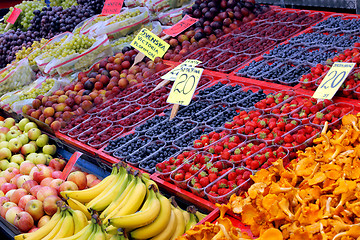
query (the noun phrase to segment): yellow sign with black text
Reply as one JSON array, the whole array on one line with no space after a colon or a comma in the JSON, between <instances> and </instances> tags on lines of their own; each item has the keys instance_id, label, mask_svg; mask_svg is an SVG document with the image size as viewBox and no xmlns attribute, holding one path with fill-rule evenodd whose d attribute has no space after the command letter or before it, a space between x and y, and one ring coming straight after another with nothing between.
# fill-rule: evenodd
<instances>
[{"instance_id":1,"label":"yellow sign with black text","mask_svg":"<svg viewBox=\"0 0 360 240\"><path fill-rule=\"evenodd\" d=\"M137 35L130 45L136 49L141 52L146 56L153 60L157 57L158 57L162 58L167 51L170 46L170 45L147 29L143 28Z\"/></svg>"},{"instance_id":2,"label":"yellow sign with black text","mask_svg":"<svg viewBox=\"0 0 360 240\"><path fill-rule=\"evenodd\" d=\"M170 71L160 78L162 79L171 81L175 81L181 69L181 68L188 67L192 68L201 63L202 63L201 61L192 59L187 59L182 63L180 64Z\"/></svg>"},{"instance_id":3,"label":"yellow sign with black text","mask_svg":"<svg viewBox=\"0 0 360 240\"><path fill-rule=\"evenodd\" d=\"M326 75L315 92L313 96L313 98L320 99L327 99L331 100L347 77L354 67L356 63L351 63L335 62Z\"/></svg>"},{"instance_id":4,"label":"yellow sign with black text","mask_svg":"<svg viewBox=\"0 0 360 240\"><path fill-rule=\"evenodd\" d=\"M183 67L179 72L170 92L169 96L167 100L168 103L183 105L189 105L191 101L193 95L197 87L199 81L203 72L203 69L199 68L187 68Z\"/></svg>"}]
</instances>

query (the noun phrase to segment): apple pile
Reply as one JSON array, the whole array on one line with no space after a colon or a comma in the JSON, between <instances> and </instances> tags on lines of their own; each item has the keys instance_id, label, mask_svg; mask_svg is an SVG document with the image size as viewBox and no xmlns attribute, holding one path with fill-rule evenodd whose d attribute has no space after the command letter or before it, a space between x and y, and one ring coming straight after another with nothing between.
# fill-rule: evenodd
<instances>
[{"instance_id":1,"label":"apple pile","mask_svg":"<svg viewBox=\"0 0 360 240\"><path fill-rule=\"evenodd\" d=\"M200 20L186 31L176 37L173 37L167 40L171 47L164 56L165 60L179 61L182 57L195 50L206 45L210 42L215 40L225 34L229 33L238 28L241 24L249 22L257 17L257 15L268 10L268 7L255 4L255 0L248 0L244 1L236 0L196 0L192 7L184 10L183 15L187 14L192 17L199 19Z\"/></svg>"},{"instance_id":2,"label":"apple pile","mask_svg":"<svg viewBox=\"0 0 360 240\"><path fill-rule=\"evenodd\" d=\"M52 155L56 154L56 146L49 144L49 138L46 134L42 134L42 132L34 122L30 122L26 117L17 124L13 118L7 118L3 121L0 121L0 171L1 169L0 176L5 173L3 172L10 167L12 167L19 169L25 160L34 164L49 164L50 160L53 159Z\"/></svg>"},{"instance_id":3,"label":"apple pile","mask_svg":"<svg viewBox=\"0 0 360 240\"><path fill-rule=\"evenodd\" d=\"M61 127L65 127L67 122L69 122L73 117L82 115L88 111L94 106L103 103L107 99L115 96L129 86L133 86L141 82L145 79L166 68L166 66L159 57L152 61L147 58L131 68L137 53L134 49L124 53L120 53L102 60L93 66L93 71L89 73L81 72L78 75L77 81L66 86L62 89L56 91L50 96L38 95L31 105L25 105L22 110L24 114L30 116L48 124L54 131L58 131Z\"/></svg>"},{"instance_id":4,"label":"apple pile","mask_svg":"<svg viewBox=\"0 0 360 240\"><path fill-rule=\"evenodd\" d=\"M0 179L0 215L10 223L16 226L20 231L25 232L34 231L46 224L57 211L57 207L56 202L61 200L60 195L60 191L84 189L92 187L101 181L94 175L77 170L70 173L66 181L60 178L63 170L66 164L65 160L58 158L54 158L50 160L49 166L42 164L36 165L29 161L24 161L19 169L11 167L4 171Z\"/></svg>"}]
</instances>

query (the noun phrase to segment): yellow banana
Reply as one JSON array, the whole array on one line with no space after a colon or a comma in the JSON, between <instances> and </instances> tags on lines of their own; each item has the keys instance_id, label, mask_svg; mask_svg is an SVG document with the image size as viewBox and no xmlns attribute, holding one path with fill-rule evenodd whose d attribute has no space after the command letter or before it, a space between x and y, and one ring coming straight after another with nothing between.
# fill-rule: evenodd
<instances>
[{"instance_id":1,"label":"yellow banana","mask_svg":"<svg viewBox=\"0 0 360 240\"><path fill-rule=\"evenodd\" d=\"M60 220L59 220L57 224L50 232L50 233L43 238L41 239L44 240L49 240L54 238L58 233L61 229L61 227L65 219L66 215L63 211L62 213L62 216Z\"/></svg>"},{"instance_id":2,"label":"yellow banana","mask_svg":"<svg viewBox=\"0 0 360 240\"><path fill-rule=\"evenodd\" d=\"M68 237L74 235L74 224L73 217L69 211L67 210L65 210L65 215L64 220L60 228L60 231L55 235L54 239L56 239Z\"/></svg>"},{"instance_id":3,"label":"yellow banana","mask_svg":"<svg viewBox=\"0 0 360 240\"><path fill-rule=\"evenodd\" d=\"M185 231L187 231L197 224L196 218L195 214L191 213L189 213L190 215L190 219L188 223L186 225Z\"/></svg>"},{"instance_id":4,"label":"yellow banana","mask_svg":"<svg viewBox=\"0 0 360 240\"><path fill-rule=\"evenodd\" d=\"M70 213L72 213L74 224L74 234L76 234L80 231L85 227L88 225L88 221L86 216L82 211L78 210L74 210Z\"/></svg>"},{"instance_id":5,"label":"yellow banana","mask_svg":"<svg viewBox=\"0 0 360 240\"><path fill-rule=\"evenodd\" d=\"M62 213L60 212L60 208L58 208L57 212L53 215L49 222L48 222L42 227L35 232L31 233L21 234L14 237L15 240L27 239L28 240L37 240L41 239L50 233L55 226L59 224L58 223L60 220L62 216Z\"/></svg>"},{"instance_id":6,"label":"yellow banana","mask_svg":"<svg viewBox=\"0 0 360 240\"><path fill-rule=\"evenodd\" d=\"M115 183L112 187L107 189L102 193L98 196L88 203L87 202L86 207L97 211L103 211L106 207L110 205L110 204L117 196L118 191L123 181L127 178L127 174L125 174L126 170L125 169L121 167Z\"/></svg>"},{"instance_id":7,"label":"yellow banana","mask_svg":"<svg viewBox=\"0 0 360 240\"><path fill-rule=\"evenodd\" d=\"M196 222L199 222L208 215L202 213L198 211L196 211L195 213L195 217L196 216L198 221Z\"/></svg>"},{"instance_id":8,"label":"yellow banana","mask_svg":"<svg viewBox=\"0 0 360 240\"><path fill-rule=\"evenodd\" d=\"M97 196L99 195L115 183L115 179L117 178L117 167L113 167L112 173L107 177L105 178L99 183L95 186L91 188L83 190L71 191L63 191L60 193L64 199L70 198L74 199L82 203L87 203L89 202Z\"/></svg>"},{"instance_id":9,"label":"yellow banana","mask_svg":"<svg viewBox=\"0 0 360 240\"><path fill-rule=\"evenodd\" d=\"M129 215L134 213L138 211L142 205L146 196L147 189L144 183L140 180L139 180L135 186L131 194L125 204L113 217Z\"/></svg>"},{"instance_id":10,"label":"yellow banana","mask_svg":"<svg viewBox=\"0 0 360 240\"><path fill-rule=\"evenodd\" d=\"M70 198L69 199L68 197L67 202L70 208L74 210L78 210L82 212L86 216L87 220L89 220L91 219L91 215L85 205L78 201L78 200Z\"/></svg>"},{"instance_id":11,"label":"yellow banana","mask_svg":"<svg viewBox=\"0 0 360 240\"><path fill-rule=\"evenodd\" d=\"M171 215L168 223L164 231L163 231L159 234L152 238L150 239L155 240L169 240L175 231L176 229L176 225L177 225L175 213L171 209Z\"/></svg>"},{"instance_id":12,"label":"yellow banana","mask_svg":"<svg viewBox=\"0 0 360 240\"><path fill-rule=\"evenodd\" d=\"M156 194L160 202L160 211L158 217L151 223L147 225L134 230L134 231L130 232L130 236L134 239L147 239L155 236L161 233L166 227L170 218L171 214L171 205L168 199L162 195L158 192Z\"/></svg>"},{"instance_id":13,"label":"yellow banana","mask_svg":"<svg viewBox=\"0 0 360 240\"><path fill-rule=\"evenodd\" d=\"M77 240L88 240L92 234L95 230L97 226L97 224L91 223L88 225L91 227L87 228L87 229L82 235L77 238Z\"/></svg>"},{"instance_id":14,"label":"yellow banana","mask_svg":"<svg viewBox=\"0 0 360 240\"><path fill-rule=\"evenodd\" d=\"M132 174L128 174L127 180L124 181L119 192L121 192L113 202L101 213L100 218L103 219L106 217L116 209L118 205L122 202L124 198L129 192L134 185L135 182L132 181L134 181L134 177ZM124 190L121 189L124 188Z\"/></svg>"},{"instance_id":15,"label":"yellow banana","mask_svg":"<svg viewBox=\"0 0 360 240\"><path fill-rule=\"evenodd\" d=\"M127 203L129 198L130 198L134 191L135 187L139 181L141 181L138 177L134 177L134 178L130 183L118 200L116 201L118 205L113 208L113 210L106 215L105 216L104 214L105 218L103 221L103 222L105 225L108 221L108 219L112 218L119 210L123 208L126 203Z\"/></svg>"},{"instance_id":16,"label":"yellow banana","mask_svg":"<svg viewBox=\"0 0 360 240\"><path fill-rule=\"evenodd\" d=\"M90 240L95 239L93 238L96 233L97 232L99 227L101 227L99 225L95 223L94 225L95 225L93 229L93 230L88 238Z\"/></svg>"},{"instance_id":17,"label":"yellow banana","mask_svg":"<svg viewBox=\"0 0 360 240\"><path fill-rule=\"evenodd\" d=\"M186 211L181 209L182 208L178 208L181 210L184 217L185 223L186 226L187 224L190 220L190 213Z\"/></svg>"},{"instance_id":18,"label":"yellow banana","mask_svg":"<svg viewBox=\"0 0 360 240\"><path fill-rule=\"evenodd\" d=\"M75 240L77 239L84 234L86 234L86 231L88 231L92 232L93 225L92 224L88 224L90 225L85 226L82 230L73 235L69 237L58 239L56 240Z\"/></svg>"},{"instance_id":19,"label":"yellow banana","mask_svg":"<svg viewBox=\"0 0 360 240\"><path fill-rule=\"evenodd\" d=\"M110 225L111 226L107 226L105 230L108 234L115 235L118 233L118 228L115 227Z\"/></svg>"},{"instance_id":20,"label":"yellow banana","mask_svg":"<svg viewBox=\"0 0 360 240\"><path fill-rule=\"evenodd\" d=\"M175 208L172 209L175 215L177 224L176 223L176 228L171 238L171 240L174 240L179 236L183 235L185 231L185 221L183 216L182 211L177 208L173 207Z\"/></svg>"},{"instance_id":21,"label":"yellow banana","mask_svg":"<svg viewBox=\"0 0 360 240\"><path fill-rule=\"evenodd\" d=\"M94 233L90 238L90 240L106 240L106 235L103 230L101 226L98 226L96 233L95 231Z\"/></svg>"},{"instance_id":22,"label":"yellow banana","mask_svg":"<svg viewBox=\"0 0 360 240\"><path fill-rule=\"evenodd\" d=\"M128 215L124 216L120 216L109 219L109 223L114 226L119 228L132 229L138 228L149 224L155 220L159 214L160 210L160 202L156 195L155 191L157 191L155 187L155 186L152 185L149 194L149 196L144 204L144 205L138 212Z\"/></svg>"}]
</instances>

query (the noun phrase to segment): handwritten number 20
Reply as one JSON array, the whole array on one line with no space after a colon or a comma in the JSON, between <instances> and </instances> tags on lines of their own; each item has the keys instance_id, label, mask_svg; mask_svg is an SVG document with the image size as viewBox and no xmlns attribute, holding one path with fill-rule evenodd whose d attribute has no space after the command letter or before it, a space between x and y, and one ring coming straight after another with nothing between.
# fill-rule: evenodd
<instances>
[{"instance_id":1,"label":"handwritten number 20","mask_svg":"<svg viewBox=\"0 0 360 240\"><path fill-rule=\"evenodd\" d=\"M329 79L325 82L322 84L320 88L324 88L325 89L329 88L329 86L324 86L331 81L332 81L330 86L333 88L337 87L339 83L340 84L343 81L345 76L346 76L346 72L344 71L343 71L339 73L335 70L328 75L329 77ZM340 79L337 81L336 81L339 77Z\"/></svg>"},{"instance_id":2,"label":"handwritten number 20","mask_svg":"<svg viewBox=\"0 0 360 240\"><path fill-rule=\"evenodd\" d=\"M192 75L188 76L187 74L183 74L179 77L180 81L177 84L174 89L175 92L182 93L185 95L186 95L191 92L195 84L195 77ZM182 87L180 86L183 82L184 83ZM192 86L189 88L187 88L187 86Z\"/></svg>"}]
</instances>

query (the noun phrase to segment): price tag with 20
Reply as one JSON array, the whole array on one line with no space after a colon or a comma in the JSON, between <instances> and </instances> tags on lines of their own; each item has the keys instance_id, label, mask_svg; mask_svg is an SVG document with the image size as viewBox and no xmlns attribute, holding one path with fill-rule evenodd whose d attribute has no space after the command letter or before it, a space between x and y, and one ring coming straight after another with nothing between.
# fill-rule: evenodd
<instances>
[{"instance_id":1,"label":"price tag with 20","mask_svg":"<svg viewBox=\"0 0 360 240\"><path fill-rule=\"evenodd\" d=\"M327 99L331 100L347 77L352 70L355 65L355 63L349 63L335 62L324 78L317 89L316 90L313 96L313 98L322 99Z\"/></svg>"},{"instance_id":2,"label":"price tag with 20","mask_svg":"<svg viewBox=\"0 0 360 240\"><path fill-rule=\"evenodd\" d=\"M169 96L167 100L168 103L183 105L189 105L191 101L193 95L197 87L199 81L203 72L203 69L199 68L194 68L183 67L179 72L170 92Z\"/></svg>"}]
</instances>

